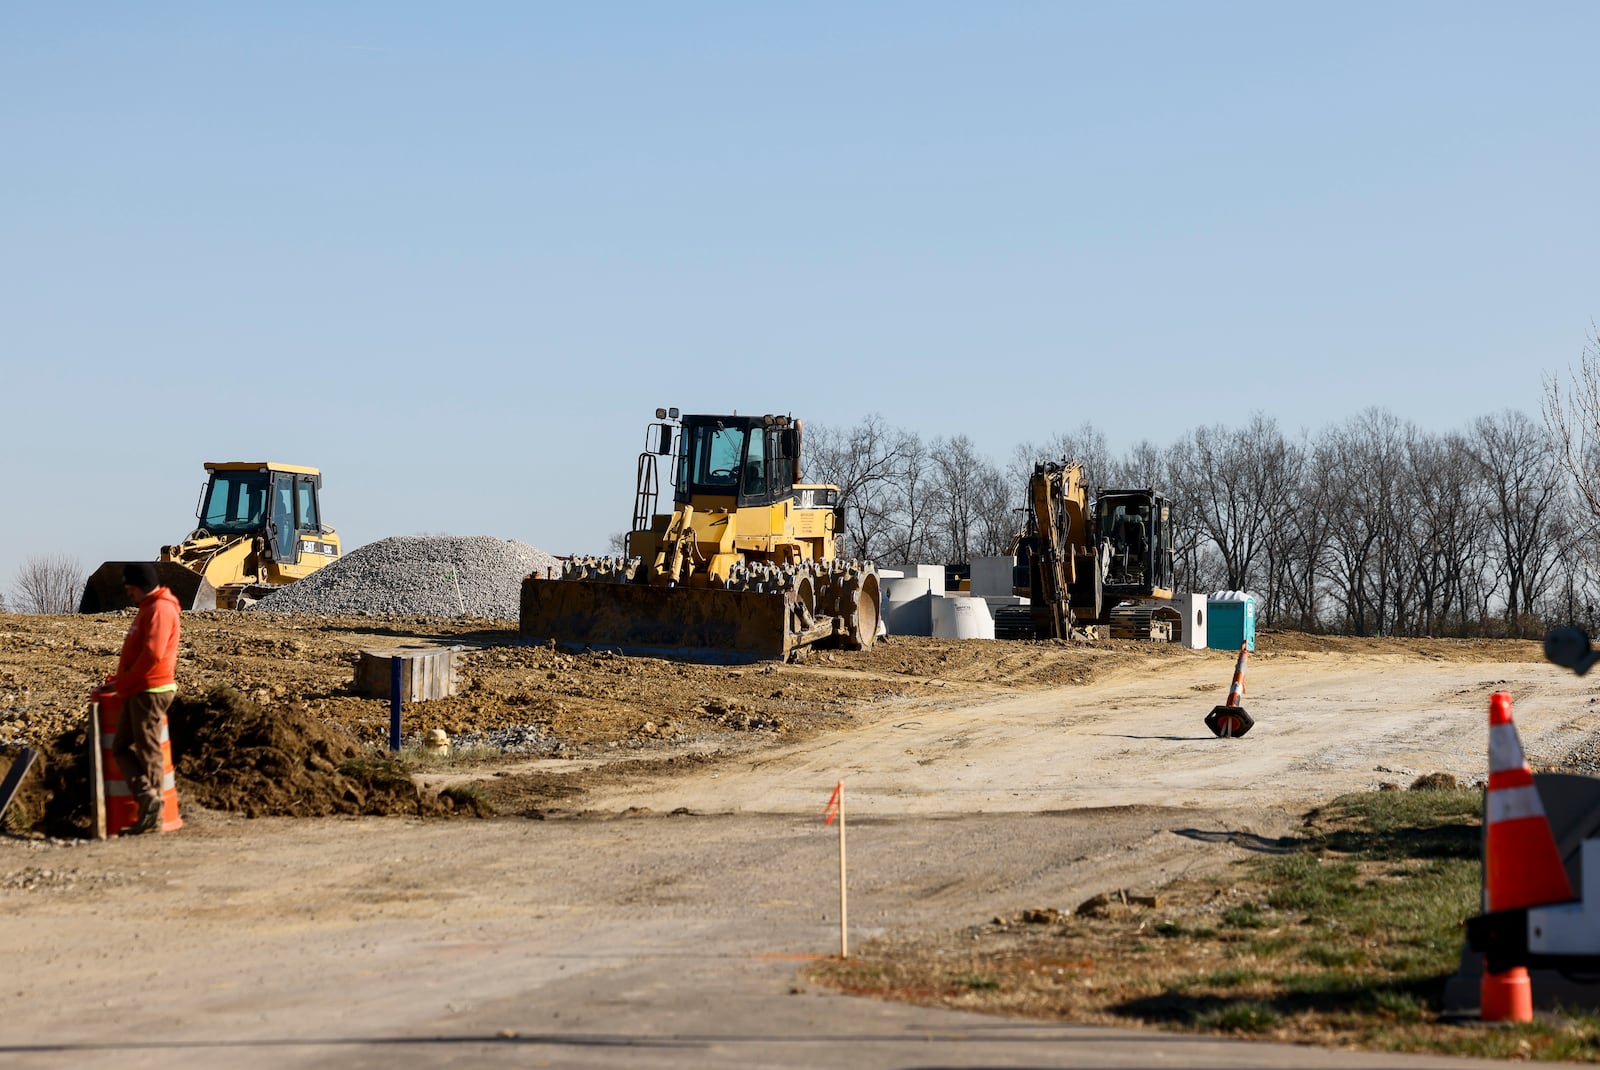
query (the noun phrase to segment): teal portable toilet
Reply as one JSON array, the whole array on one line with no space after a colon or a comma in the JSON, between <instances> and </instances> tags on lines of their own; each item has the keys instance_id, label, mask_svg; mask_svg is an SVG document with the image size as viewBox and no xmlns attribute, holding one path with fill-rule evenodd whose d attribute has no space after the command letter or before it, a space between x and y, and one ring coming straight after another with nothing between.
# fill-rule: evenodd
<instances>
[{"instance_id":1,"label":"teal portable toilet","mask_svg":"<svg viewBox=\"0 0 1600 1070\"><path fill-rule=\"evenodd\" d=\"M1255 600L1253 595L1240 591L1218 591L1210 595L1207 601L1207 647L1214 649L1237 651L1243 644L1253 651L1255 635Z\"/></svg>"}]
</instances>

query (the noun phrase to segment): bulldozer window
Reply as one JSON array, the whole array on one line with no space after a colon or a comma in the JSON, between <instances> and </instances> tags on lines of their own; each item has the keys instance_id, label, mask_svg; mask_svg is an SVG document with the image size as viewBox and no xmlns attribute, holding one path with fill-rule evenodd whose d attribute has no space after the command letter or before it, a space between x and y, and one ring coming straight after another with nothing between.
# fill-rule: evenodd
<instances>
[{"instance_id":1,"label":"bulldozer window","mask_svg":"<svg viewBox=\"0 0 1600 1070\"><path fill-rule=\"evenodd\" d=\"M212 476L199 520L202 527L214 534L223 535L247 534L260 530L264 520L267 486L267 475L261 472L215 472Z\"/></svg>"}]
</instances>

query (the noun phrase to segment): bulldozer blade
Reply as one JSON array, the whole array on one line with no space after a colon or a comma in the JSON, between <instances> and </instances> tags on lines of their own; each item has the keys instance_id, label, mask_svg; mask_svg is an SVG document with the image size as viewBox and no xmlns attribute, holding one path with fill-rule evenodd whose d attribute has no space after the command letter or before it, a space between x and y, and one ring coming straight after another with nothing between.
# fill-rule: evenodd
<instances>
[{"instance_id":1,"label":"bulldozer blade","mask_svg":"<svg viewBox=\"0 0 1600 1070\"><path fill-rule=\"evenodd\" d=\"M87 580L79 607L79 613L112 612L135 606L126 593L122 577L125 566L132 562L112 561L101 565ZM218 606L216 589L201 575L175 562L148 562L155 568L160 585L169 588L184 610L213 610Z\"/></svg>"},{"instance_id":2,"label":"bulldozer blade","mask_svg":"<svg viewBox=\"0 0 1600 1070\"><path fill-rule=\"evenodd\" d=\"M784 658L797 647L834 634L831 618L802 631L790 629L793 595L786 591L746 591L528 577L522 584L519 633L527 642L553 642L568 650L612 650L627 654L683 658L716 663L737 663Z\"/></svg>"}]
</instances>

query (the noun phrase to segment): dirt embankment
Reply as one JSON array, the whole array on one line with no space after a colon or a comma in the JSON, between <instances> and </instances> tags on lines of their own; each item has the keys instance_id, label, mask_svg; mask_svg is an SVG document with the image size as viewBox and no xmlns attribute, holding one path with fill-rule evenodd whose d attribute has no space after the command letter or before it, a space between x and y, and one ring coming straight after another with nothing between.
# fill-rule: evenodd
<instances>
[{"instance_id":1,"label":"dirt embankment","mask_svg":"<svg viewBox=\"0 0 1600 1070\"><path fill-rule=\"evenodd\" d=\"M803 663L726 667L522 646L509 623L476 620L336 618L307 615L205 613L186 615L171 733L182 795L193 804L251 814L420 813L482 812L491 805L527 815L580 792L586 783L646 772L666 772L852 725L870 708L892 701L958 701L1006 693L1078 685L1166 658L1216 657L1221 680L1230 652L1201 654L1145 643L984 642L896 636L864 652L822 651ZM8 817L9 826L67 833L87 827L85 742L86 694L111 671L130 613L90 616L0 615L0 768L26 743L43 750L42 767ZM457 696L407 708L405 732L413 740L429 729L444 729L472 757L456 761L481 774L483 789L442 795L417 791L408 769L386 756L389 705L354 691L354 662L361 650L407 646L458 646L461 684ZM1265 632L1256 658L1378 653L1451 661L1531 661L1539 657L1536 643L1486 640L1374 640ZM508 774L499 765L533 756L581 759L564 771Z\"/></svg>"}]
</instances>

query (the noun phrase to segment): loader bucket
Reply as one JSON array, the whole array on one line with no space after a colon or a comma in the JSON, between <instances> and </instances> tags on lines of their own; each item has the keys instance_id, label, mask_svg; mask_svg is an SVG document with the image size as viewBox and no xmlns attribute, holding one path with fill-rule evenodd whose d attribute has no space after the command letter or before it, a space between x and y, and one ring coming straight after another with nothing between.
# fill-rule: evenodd
<instances>
[{"instance_id":1,"label":"loader bucket","mask_svg":"<svg viewBox=\"0 0 1600 1070\"><path fill-rule=\"evenodd\" d=\"M796 648L834 635L831 618L803 630L792 627L793 591L739 591L711 588L669 587L644 584L528 577L522 583L519 633L527 642L553 642L569 650L612 650L627 654L681 658L718 663L737 663L783 658Z\"/></svg>"},{"instance_id":2,"label":"loader bucket","mask_svg":"<svg viewBox=\"0 0 1600 1070\"><path fill-rule=\"evenodd\" d=\"M112 561L101 565L87 580L79 607L79 613L110 612L132 607L134 603L127 596L122 579L124 567L130 562ZM213 610L217 608L217 591L203 576L175 562L152 562L161 585L169 588L184 610Z\"/></svg>"}]
</instances>

